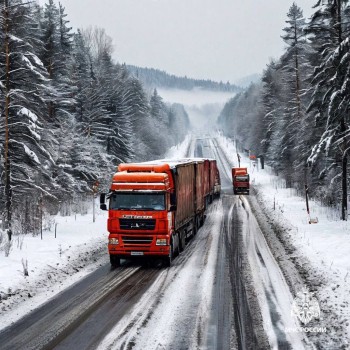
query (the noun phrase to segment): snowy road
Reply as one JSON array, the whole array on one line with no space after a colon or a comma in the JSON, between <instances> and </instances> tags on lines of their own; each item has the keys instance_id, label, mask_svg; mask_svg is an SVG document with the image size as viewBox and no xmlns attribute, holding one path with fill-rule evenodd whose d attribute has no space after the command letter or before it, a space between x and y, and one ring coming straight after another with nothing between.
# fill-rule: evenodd
<instances>
[{"instance_id":1,"label":"snowy road","mask_svg":"<svg viewBox=\"0 0 350 350\"><path fill-rule=\"evenodd\" d=\"M1 349L36 349L45 348L49 349L53 347L76 327L85 319L89 317L98 308L104 300L109 299L114 290L121 286L126 284L133 280L140 283L140 267L127 267L118 272L110 271L109 266L105 266L99 269L83 280L60 294L49 302L22 319L0 334ZM152 276L152 271L147 271L148 276Z\"/></svg>"},{"instance_id":2,"label":"snowy road","mask_svg":"<svg viewBox=\"0 0 350 350\"><path fill-rule=\"evenodd\" d=\"M0 342L2 349L138 349L148 350L159 349L299 349L307 348L300 334L286 334L285 329L295 326L295 321L290 314L292 297L284 278L264 238L246 197L233 195L231 184L231 163L216 141L210 137L193 141L189 148L189 156L210 157L217 159L222 181L222 194L220 199L214 201L209 208L204 225L187 245L185 250L175 259L171 268L166 269L161 266L144 267L137 264L126 263L121 267L111 271L108 265L102 267L51 301L0 333Z\"/></svg>"}]
</instances>

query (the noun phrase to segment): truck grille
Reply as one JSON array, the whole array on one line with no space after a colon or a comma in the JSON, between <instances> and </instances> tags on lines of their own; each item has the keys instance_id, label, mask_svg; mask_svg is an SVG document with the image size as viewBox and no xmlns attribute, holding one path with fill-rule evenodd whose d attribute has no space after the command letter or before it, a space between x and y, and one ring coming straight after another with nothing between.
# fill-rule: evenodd
<instances>
[{"instance_id":1,"label":"truck grille","mask_svg":"<svg viewBox=\"0 0 350 350\"><path fill-rule=\"evenodd\" d=\"M120 227L120 229L125 230L154 230L155 228L156 220L154 219L119 219Z\"/></svg>"},{"instance_id":2,"label":"truck grille","mask_svg":"<svg viewBox=\"0 0 350 350\"><path fill-rule=\"evenodd\" d=\"M126 236L122 236L122 240L125 246L126 245L150 245L152 242L153 238L151 237L142 237Z\"/></svg>"}]
</instances>

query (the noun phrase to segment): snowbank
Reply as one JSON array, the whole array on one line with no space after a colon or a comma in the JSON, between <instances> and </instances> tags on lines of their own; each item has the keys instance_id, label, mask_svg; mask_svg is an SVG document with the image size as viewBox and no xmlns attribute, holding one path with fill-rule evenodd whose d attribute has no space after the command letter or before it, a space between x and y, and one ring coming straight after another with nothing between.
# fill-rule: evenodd
<instances>
[{"instance_id":1,"label":"snowbank","mask_svg":"<svg viewBox=\"0 0 350 350\"><path fill-rule=\"evenodd\" d=\"M50 230L43 231L42 238L40 234L36 236L29 235L13 235L10 246L7 237L3 232L0 257L0 328L3 328L22 316L60 291L94 270L98 266L107 262L106 245L107 235L106 222L108 213L97 210L97 203L95 203L96 209L95 222L93 222L92 209L87 215L55 216ZM27 269L28 276L24 275ZM7 244L8 257L6 251Z\"/></svg>"},{"instance_id":2,"label":"snowbank","mask_svg":"<svg viewBox=\"0 0 350 350\"><path fill-rule=\"evenodd\" d=\"M248 167L251 178L251 183L264 207L265 211L269 218L283 228L283 233L281 239L290 251L290 256L304 277L309 289L315 291L321 310L321 316L332 312L336 315L327 315L331 323L326 325L329 332L336 337L342 337L344 346L349 346L350 334L350 261L349 257L350 247L350 223L346 221L341 221L339 212L332 208L327 208L312 200L309 202L311 218L317 219L318 223L310 224L306 209L305 197L298 196L294 189L286 188L284 179L274 175L270 167L265 165L264 171L256 162L249 159L248 155L240 154L242 167ZM229 159L233 159L232 166L238 166L237 152L233 142L223 136L219 136L218 140L222 148L226 153Z\"/></svg>"}]
</instances>

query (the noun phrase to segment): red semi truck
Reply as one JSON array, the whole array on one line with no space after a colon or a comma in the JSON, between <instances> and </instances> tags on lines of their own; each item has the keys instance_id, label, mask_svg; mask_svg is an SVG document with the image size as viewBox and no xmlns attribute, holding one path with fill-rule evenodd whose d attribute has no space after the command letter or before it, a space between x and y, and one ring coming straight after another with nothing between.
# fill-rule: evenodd
<instances>
[{"instance_id":1,"label":"red semi truck","mask_svg":"<svg viewBox=\"0 0 350 350\"><path fill-rule=\"evenodd\" d=\"M232 172L233 190L234 194L249 194L250 185L249 182L250 181L248 171L247 173L247 168L232 168Z\"/></svg>"},{"instance_id":2,"label":"red semi truck","mask_svg":"<svg viewBox=\"0 0 350 350\"><path fill-rule=\"evenodd\" d=\"M109 194L102 193L100 199L100 208L107 211L106 198L109 199L109 207L108 228L109 234L108 249L112 266L120 266L120 259L129 259L134 257L163 258L169 267L174 257L185 248L186 240L195 234L204 221L204 214L206 207L220 192L220 179L215 160L198 158L191 159L169 160L160 160L142 163L120 164L113 178Z\"/></svg>"}]
</instances>

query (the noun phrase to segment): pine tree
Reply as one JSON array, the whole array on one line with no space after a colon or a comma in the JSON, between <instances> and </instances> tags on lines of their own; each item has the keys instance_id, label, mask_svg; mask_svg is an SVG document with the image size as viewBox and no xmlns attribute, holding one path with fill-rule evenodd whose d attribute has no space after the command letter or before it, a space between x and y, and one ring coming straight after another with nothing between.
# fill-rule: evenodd
<instances>
[{"instance_id":1,"label":"pine tree","mask_svg":"<svg viewBox=\"0 0 350 350\"><path fill-rule=\"evenodd\" d=\"M107 50L105 53L101 55L99 62L100 68L98 73L99 81L105 94L105 101L108 118L106 122L108 129L104 136L103 144L106 148L106 152L112 157L114 163L124 162L131 158L132 152L130 142L132 132L131 125L131 121L123 114L122 107L123 102L119 91L124 88L125 81L123 80L124 70L119 66L114 64L112 60L111 55Z\"/></svg>"},{"instance_id":2,"label":"pine tree","mask_svg":"<svg viewBox=\"0 0 350 350\"><path fill-rule=\"evenodd\" d=\"M283 113L283 106L281 105L282 95L281 76L280 65L272 60L263 73L262 80L262 91L261 95L262 111L264 115L263 120L265 135L261 141L262 147L262 152L270 165L278 171L282 169L280 162L280 151L283 150L281 132L283 129L282 119Z\"/></svg>"},{"instance_id":3,"label":"pine tree","mask_svg":"<svg viewBox=\"0 0 350 350\"><path fill-rule=\"evenodd\" d=\"M169 137L172 137L172 143L171 145L180 143L186 136L188 134L188 130L191 128L188 114L185 109L183 105L175 103L168 107L168 117L167 117L169 121L168 130Z\"/></svg>"},{"instance_id":4,"label":"pine tree","mask_svg":"<svg viewBox=\"0 0 350 350\"><path fill-rule=\"evenodd\" d=\"M304 129L299 128L301 124L306 126L307 120L306 107L307 103L305 91L306 91L307 79L310 72L308 68L308 56L311 50L306 40L305 31L305 20L301 10L294 2L287 15L288 18L286 22L289 25L283 29L284 33L281 37L287 45L286 51L281 58L281 69L283 85L283 102L284 108L282 118L284 119L283 128L289 131L284 133L282 138L283 150L281 157L282 166L284 169L285 175L290 186L293 179L293 174L303 174L306 180L305 166L308 142L300 142L303 138L305 141ZM294 180L298 179L294 175ZM299 180L303 180L302 176Z\"/></svg>"},{"instance_id":5,"label":"pine tree","mask_svg":"<svg viewBox=\"0 0 350 350\"><path fill-rule=\"evenodd\" d=\"M335 105L342 102L342 91L346 91L346 83L344 87L344 79L347 75L346 70L346 65L342 64L347 56L347 45L343 43L345 36L344 30L348 25L344 16L344 11L347 7L348 0L332 0L323 5L319 1L316 5L319 9L312 18L309 31L313 36L313 43L320 42L318 48L323 60L315 70L312 83L314 87L313 99L309 107L309 111L314 111L318 128L324 132L315 146L309 159L313 164L317 161L325 150L328 159L321 174L329 173L333 175L335 181L338 177L341 172L341 185L342 211L341 216L342 220L347 220L347 157L348 139L347 135L348 125L348 120L346 103L339 108Z\"/></svg>"},{"instance_id":6,"label":"pine tree","mask_svg":"<svg viewBox=\"0 0 350 350\"><path fill-rule=\"evenodd\" d=\"M133 142L133 148L138 159L143 159L149 157L154 151L154 142L157 134L154 128L154 125L151 125L150 114L150 109L146 95L139 80L131 76L126 82L123 99L123 113L126 118L130 120L132 124Z\"/></svg>"},{"instance_id":7,"label":"pine tree","mask_svg":"<svg viewBox=\"0 0 350 350\"><path fill-rule=\"evenodd\" d=\"M150 102L150 115L156 119L160 120L162 119L162 115L161 114L163 110L164 112L165 106L162 100L161 96L158 95L157 89L154 89L153 94L151 97Z\"/></svg>"},{"instance_id":8,"label":"pine tree","mask_svg":"<svg viewBox=\"0 0 350 350\"><path fill-rule=\"evenodd\" d=\"M6 51L1 54L1 86L3 87L1 97L4 108L5 124L0 126L1 138L4 142L4 169L3 178L5 197L5 225L11 233L12 218L14 205L22 203L24 197L32 195L32 197L44 195L51 196L49 184L51 178L50 170L54 162L49 150L42 141L44 117L46 106L45 98L48 94L47 86L49 81L45 68L33 49L32 43L36 43L41 39L36 36L36 30L37 24L32 21L35 17L29 5L23 5L21 0L4 1L2 19L5 30L2 34L3 45Z\"/></svg>"}]
</instances>

